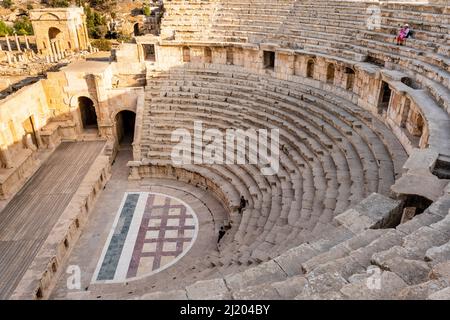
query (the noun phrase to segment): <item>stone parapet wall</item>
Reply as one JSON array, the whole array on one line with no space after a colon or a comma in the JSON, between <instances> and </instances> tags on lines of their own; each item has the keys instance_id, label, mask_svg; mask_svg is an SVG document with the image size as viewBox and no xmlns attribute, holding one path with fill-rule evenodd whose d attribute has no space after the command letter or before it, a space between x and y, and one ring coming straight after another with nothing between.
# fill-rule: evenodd
<instances>
[{"instance_id":1,"label":"stone parapet wall","mask_svg":"<svg viewBox=\"0 0 450 320\"><path fill-rule=\"evenodd\" d=\"M53 228L50 234L34 259L31 265L19 283L10 299L15 300L30 300L48 298L48 297L60 274L64 271L60 268L64 265L89 218L89 214L97 199L110 177L111 173L111 165L109 157L100 154L96 159L78 188L71 201Z\"/></svg>"}]
</instances>

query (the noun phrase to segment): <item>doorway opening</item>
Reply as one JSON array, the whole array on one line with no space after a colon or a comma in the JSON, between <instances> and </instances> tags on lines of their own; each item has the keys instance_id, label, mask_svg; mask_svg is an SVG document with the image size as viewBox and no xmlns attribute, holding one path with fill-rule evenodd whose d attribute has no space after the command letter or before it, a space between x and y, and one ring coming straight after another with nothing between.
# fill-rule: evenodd
<instances>
[{"instance_id":1,"label":"doorway opening","mask_svg":"<svg viewBox=\"0 0 450 320\"><path fill-rule=\"evenodd\" d=\"M263 55L264 61L264 68L267 69L273 70L275 66L275 52L271 51L264 51L264 57Z\"/></svg>"},{"instance_id":2,"label":"doorway opening","mask_svg":"<svg viewBox=\"0 0 450 320\"><path fill-rule=\"evenodd\" d=\"M155 48L154 44L144 44L142 45L144 53L144 57L145 61L148 61L155 62Z\"/></svg>"},{"instance_id":3,"label":"doorway opening","mask_svg":"<svg viewBox=\"0 0 450 320\"><path fill-rule=\"evenodd\" d=\"M117 140L120 145L127 145L132 144L134 140L135 122L136 114L131 111L125 110L120 112L116 116L116 128Z\"/></svg>"},{"instance_id":4,"label":"doorway opening","mask_svg":"<svg viewBox=\"0 0 450 320\"><path fill-rule=\"evenodd\" d=\"M97 113L96 115L95 107L93 102L90 98L86 97L79 97L78 99L78 103L81 115L82 125L83 125L83 129L88 130L98 130Z\"/></svg>"},{"instance_id":5,"label":"doorway opening","mask_svg":"<svg viewBox=\"0 0 450 320\"><path fill-rule=\"evenodd\" d=\"M386 112L389 106L392 92L389 86L389 84L384 81L382 81L381 91L380 93L378 107L378 112L379 114L383 114L383 112Z\"/></svg>"}]
</instances>

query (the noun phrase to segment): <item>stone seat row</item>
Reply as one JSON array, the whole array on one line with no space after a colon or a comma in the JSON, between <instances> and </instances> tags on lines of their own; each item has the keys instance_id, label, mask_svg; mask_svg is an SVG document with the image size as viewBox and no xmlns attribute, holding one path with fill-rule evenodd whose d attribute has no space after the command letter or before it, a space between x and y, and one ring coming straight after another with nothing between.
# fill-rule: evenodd
<instances>
[{"instance_id":1,"label":"stone seat row","mask_svg":"<svg viewBox=\"0 0 450 320\"><path fill-rule=\"evenodd\" d=\"M170 120L170 117L169 118Z\"/></svg>"},{"instance_id":2,"label":"stone seat row","mask_svg":"<svg viewBox=\"0 0 450 320\"><path fill-rule=\"evenodd\" d=\"M144 299L166 299L174 296L180 299L205 299L207 293L217 299L380 299L431 299L439 297L450 285L448 273L449 244L450 236L448 231L450 202L448 195L441 198L426 211L394 229L365 230L355 234L343 226L336 227L333 233L324 234L322 239L303 244L289 250L272 260L241 272L232 273L222 277L198 281L188 286L165 292L150 292L140 297ZM380 278L380 286L374 289L368 283L376 271Z\"/></svg>"}]
</instances>

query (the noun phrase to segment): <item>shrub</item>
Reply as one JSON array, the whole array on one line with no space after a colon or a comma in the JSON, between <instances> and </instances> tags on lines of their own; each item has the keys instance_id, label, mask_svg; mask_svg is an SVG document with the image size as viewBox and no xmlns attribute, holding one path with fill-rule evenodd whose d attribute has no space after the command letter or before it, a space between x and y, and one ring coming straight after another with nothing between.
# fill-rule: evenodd
<instances>
[{"instance_id":1,"label":"shrub","mask_svg":"<svg viewBox=\"0 0 450 320\"><path fill-rule=\"evenodd\" d=\"M151 10L149 6L148 5L144 5L142 11L145 16L147 16L147 17L151 15Z\"/></svg>"},{"instance_id":2,"label":"shrub","mask_svg":"<svg viewBox=\"0 0 450 320\"><path fill-rule=\"evenodd\" d=\"M25 18L20 18L16 20L13 27L15 32L19 35L31 35L33 34L33 30L31 22L28 17L23 17Z\"/></svg>"},{"instance_id":3,"label":"shrub","mask_svg":"<svg viewBox=\"0 0 450 320\"><path fill-rule=\"evenodd\" d=\"M0 36L10 35L13 34L13 29L11 27L7 26L5 22L4 21L0 21Z\"/></svg>"},{"instance_id":4,"label":"shrub","mask_svg":"<svg viewBox=\"0 0 450 320\"><path fill-rule=\"evenodd\" d=\"M106 22L105 18L99 13L89 7L85 7L86 19L86 23L89 35L91 38L98 39L104 37L107 31Z\"/></svg>"},{"instance_id":5,"label":"shrub","mask_svg":"<svg viewBox=\"0 0 450 320\"><path fill-rule=\"evenodd\" d=\"M70 3L68 0L51 0L50 4L52 8L53 7L57 8L60 7L69 7Z\"/></svg>"},{"instance_id":6,"label":"shrub","mask_svg":"<svg viewBox=\"0 0 450 320\"><path fill-rule=\"evenodd\" d=\"M13 6L13 1L11 0L3 0L2 5L4 8L9 9Z\"/></svg>"},{"instance_id":7,"label":"shrub","mask_svg":"<svg viewBox=\"0 0 450 320\"><path fill-rule=\"evenodd\" d=\"M109 40L105 39L95 39L97 40L92 40L91 43L93 47L97 48L101 51L111 51L111 43Z\"/></svg>"}]
</instances>

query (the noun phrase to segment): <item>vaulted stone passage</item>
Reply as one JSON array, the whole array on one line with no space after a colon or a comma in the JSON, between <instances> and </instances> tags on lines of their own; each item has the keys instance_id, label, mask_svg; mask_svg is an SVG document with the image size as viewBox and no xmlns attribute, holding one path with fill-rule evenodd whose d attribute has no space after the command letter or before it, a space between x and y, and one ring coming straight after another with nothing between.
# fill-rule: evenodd
<instances>
[{"instance_id":1,"label":"vaulted stone passage","mask_svg":"<svg viewBox=\"0 0 450 320\"><path fill-rule=\"evenodd\" d=\"M94 104L92 100L90 98L86 97L79 97L78 100L78 104L81 116L82 126L83 124L83 129L98 129L97 116Z\"/></svg>"},{"instance_id":2,"label":"vaulted stone passage","mask_svg":"<svg viewBox=\"0 0 450 320\"><path fill-rule=\"evenodd\" d=\"M117 140L119 144L130 144L134 141L135 127L135 117L136 117L135 113L131 111L126 110L119 112L116 116L116 124Z\"/></svg>"}]
</instances>

